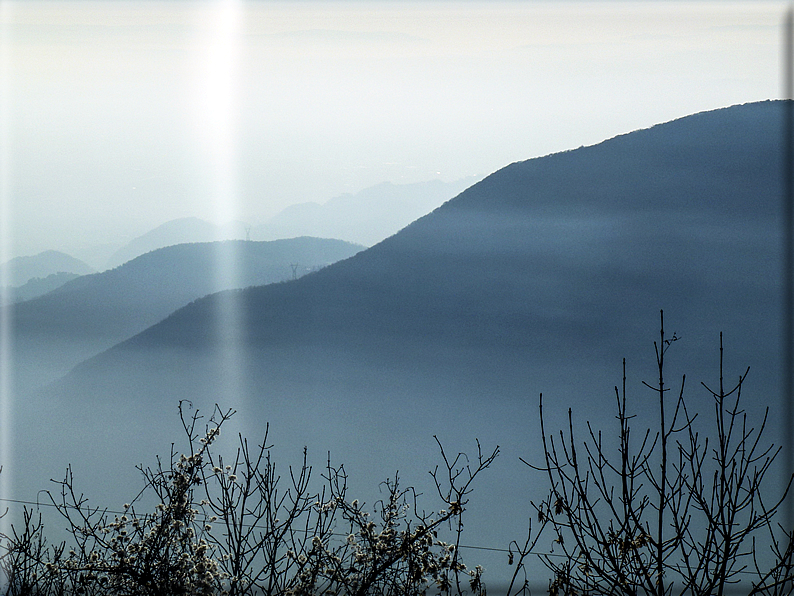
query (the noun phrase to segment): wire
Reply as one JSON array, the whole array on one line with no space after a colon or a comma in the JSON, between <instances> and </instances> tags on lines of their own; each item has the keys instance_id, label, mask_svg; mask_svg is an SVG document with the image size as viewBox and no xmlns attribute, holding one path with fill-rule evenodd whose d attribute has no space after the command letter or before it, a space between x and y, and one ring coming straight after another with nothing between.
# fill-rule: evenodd
<instances>
[{"instance_id":1,"label":"wire","mask_svg":"<svg viewBox=\"0 0 794 596\"><path fill-rule=\"evenodd\" d=\"M39 507L41 506L57 508L62 508L81 509L73 505L60 505L53 503L39 503L25 500L0 498L0 502L28 505ZM477 545L460 544L458 548L463 549L510 554L518 554L518 552L507 548ZM561 553L555 553L530 551L525 554L541 557L567 558L568 555ZM129 514L129 511L119 511L97 508L97 511L119 515ZM345 537L349 534L338 532L328 532L329 536ZM735 572L748 575L757 575L752 571L742 569ZM254 528L265 528L254 524L243 524L244 526ZM301 530L297 528L296 533L304 532L305 534L309 534L309 529Z\"/></svg>"},{"instance_id":2,"label":"wire","mask_svg":"<svg viewBox=\"0 0 794 596\"><path fill-rule=\"evenodd\" d=\"M80 509L81 508L74 505L61 505L53 503L26 501L26 500L0 498L0 502L2 502L40 507ZM507 548L477 545L460 544L457 548L485 551L507 553L515 552ZM108 509L97 508L96 510L104 513L108 513L116 515L128 515L130 511L119 511ZM542 553L529 551L529 554L554 556L559 557L563 557L566 555L554 553ZM338 532L329 532L331 536L345 537L349 534ZM264 529L266 527L253 524L243 524L245 527L258 528ZM307 533L310 531L297 529L296 532L302 532Z\"/></svg>"}]
</instances>

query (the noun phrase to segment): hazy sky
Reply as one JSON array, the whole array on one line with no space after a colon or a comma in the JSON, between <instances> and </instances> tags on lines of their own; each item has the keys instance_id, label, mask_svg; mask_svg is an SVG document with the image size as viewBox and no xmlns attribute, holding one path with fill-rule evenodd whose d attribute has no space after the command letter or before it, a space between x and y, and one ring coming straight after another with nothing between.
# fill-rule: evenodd
<instances>
[{"instance_id":1,"label":"hazy sky","mask_svg":"<svg viewBox=\"0 0 794 596\"><path fill-rule=\"evenodd\" d=\"M385 181L400 183L488 174L514 161L573 148L695 112L780 96L781 29L786 2L659 1L481 2L280 2L235 0L21 1L0 0L0 103L2 200L0 214L5 258L56 247L68 251L94 244L119 242L175 217L196 216L218 222L236 218L257 224L291 203L325 200Z\"/></svg>"}]
</instances>

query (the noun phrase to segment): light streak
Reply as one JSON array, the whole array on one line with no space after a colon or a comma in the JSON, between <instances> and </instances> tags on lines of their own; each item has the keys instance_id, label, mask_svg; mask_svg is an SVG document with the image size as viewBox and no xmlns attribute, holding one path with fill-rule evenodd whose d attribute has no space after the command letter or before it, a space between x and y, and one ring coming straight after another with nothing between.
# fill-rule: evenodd
<instances>
[{"instance_id":1,"label":"light streak","mask_svg":"<svg viewBox=\"0 0 794 596\"><path fill-rule=\"evenodd\" d=\"M243 13L243 0L219 0L210 7L209 38L203 71L204 76L200 100L201 109L199 126L204 127L205 145L209 162L216 224L227 224L239 218L238 158L239 68ZM215 318L216 340L220 346L220 384L224 402L236 402L241 392L241 350L239 334L241 315L234 293L227 292L218 298ZM235 288L240 286L238 256L235 243L227 243L216 251L214 276L218 287Z\"/></svg>"}]
</instances>

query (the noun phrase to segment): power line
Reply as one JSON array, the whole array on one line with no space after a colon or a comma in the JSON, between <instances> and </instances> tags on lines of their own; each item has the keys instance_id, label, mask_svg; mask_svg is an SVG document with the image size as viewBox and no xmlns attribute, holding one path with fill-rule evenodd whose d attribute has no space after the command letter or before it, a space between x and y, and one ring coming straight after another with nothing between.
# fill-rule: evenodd
<instances>
[{"instance_id":1,"label":"power line","mask_svg":"<svg viewBox=\"0 0 794 596\"><path fill-rule=\"evenodd\" d=\"M82 508L77 506L43 502L37 502L18 499L14 499L0 498L0 502L34 506L36 507L65 508L78 510ZM510 549L475 545L459 545L459 548L482 550L489 551L509 553ZM100 508L96 508L97 512L107 513L117 515L130 515L130 511L120 511ZM246 527L265 529L267 527L255 524L241 524ZM347 533L335 532L331 532L330 535L335 536L344 537L348 535ZM296 530L297 532L304 531L304 534L310 530Z\"/></svg>"},{"instance_id":2,"label":"power line","mask_svg":"<svg viewBox=\"0 0 794 596\"><path fill-rule=\"evenodd\" d=\"M61 505L53 503L42 503L18 499L12 499L0 498L0 502L2 502L40 507L80 509L81 508L74 505ZM508 548L466 544L461 544L456 547L462 549L509 554L518 554L518 550L512 550ZM567 558L570 556L564 553L542 552L534 551L530 550L525 554L539 557L560 558ZM96 508L96 512L108 513L118 515L130 515L130 511L117 511L108 509ZM346 537L350 534L341 532L330 532L326 535L338 537ZM756 573L752 571L742 569L736 571L737 574L756 575ZM255 524L241 524L245 527L254 528L267 529L266 527ZM298 533L302 532L307 535L312 531L308 528L302 529L298 528L293 532Z\"/></svg>"}]
</instances>

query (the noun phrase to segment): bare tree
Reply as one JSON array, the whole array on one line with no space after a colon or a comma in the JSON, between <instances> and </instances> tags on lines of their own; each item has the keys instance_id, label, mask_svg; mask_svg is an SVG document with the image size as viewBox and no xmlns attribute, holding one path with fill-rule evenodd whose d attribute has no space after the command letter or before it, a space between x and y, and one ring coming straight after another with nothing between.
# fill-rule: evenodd
<instances>
[{"instance_id":1,"label":"bare tree","mask_svg":"<svg viewBox=\"0 0 794 596\"><path fill-rule=\"evenodd\" d=\"M779 497L769 502L762 492L762 484L780 450L762 442L768 410L755 428L739 405L748 369L728 391L724 385L722 335L720 339L720 378L718 391L707 388L714 400L714 429L701 435L684 399L685 376L671 404L664 374L664 355L678 336L666 337L662 312L660 338L655 344L658 379L654 385L645 384L658 395L659 410L658 429L644 428L636 437L627 408L625 360L622 389L615 388L618 425L617 459L611 459L601 433L587 424L587 439L580 446L575 437L572 410L568 411L568 432L547 437L541 394L540 421L545 453L545 466L535 468L547 474L551 486L548 500L534 506L540 520L548 520L553 531L552 552L542 558L554 575L549 587L552 594L643 594L661 596L667 594L720 595L744 578L748 594L791 594L793 574L791 531L776 525L774 519L791 485L790 477ZM758 557L757 548L768 546L769 557Z\"/></svg>"}]
</instances>

